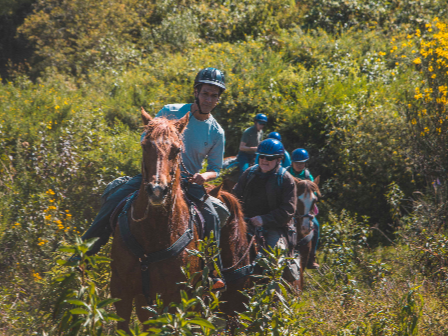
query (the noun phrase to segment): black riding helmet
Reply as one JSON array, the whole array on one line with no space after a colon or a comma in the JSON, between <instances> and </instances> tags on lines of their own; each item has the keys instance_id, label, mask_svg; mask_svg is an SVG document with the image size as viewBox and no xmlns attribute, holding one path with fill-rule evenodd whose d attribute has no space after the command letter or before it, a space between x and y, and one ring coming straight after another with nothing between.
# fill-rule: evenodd
<instances>
[{"instance_id":1,"label":"black riding helmet","mask_svg":"<svg viewBox=\"0 0 448 336\"><path fill-rule=\"evenodd\" d=\"M200 70L197 75L194 82L195 89L198 85L205 84L215 85L222 89L223 92L226 88L225 83L225 78L223 73L219 70L215 68L207 68Z\"/></svg>"}]
</instances>

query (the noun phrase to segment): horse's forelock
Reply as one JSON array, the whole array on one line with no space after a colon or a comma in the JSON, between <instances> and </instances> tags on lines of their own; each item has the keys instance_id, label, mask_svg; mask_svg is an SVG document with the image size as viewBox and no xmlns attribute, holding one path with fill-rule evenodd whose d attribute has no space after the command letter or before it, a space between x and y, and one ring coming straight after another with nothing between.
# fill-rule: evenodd
<instances>
[{"instance_id":1,"label":"horse's forelock","mask_svg":"<svg viewBox=\"0 0 448 336\"><path fill-rule=\"evenodd\" d=\"M297 195L299 196L303 194L305 196L315 192L320 198L321 194L319 188L316 183L313 182L309 180L301 180L295 179L296 184L298 189Z\"/></svg>"},{"instance_id":2,"label":"horse's forelock","mask_svg":"<svg viewBox=\"0 0 448 336\"><path fill-rule=\"evenodd\" d=\"M180 135L175 125L174 121L162 117L158 117L149 122L145 127L145 140L150 141L156 146L158 150L164 154L168 153L170 149L172 144L173 144L181 148L182 144L182 140Z\"/></svg>"}]
</instances>

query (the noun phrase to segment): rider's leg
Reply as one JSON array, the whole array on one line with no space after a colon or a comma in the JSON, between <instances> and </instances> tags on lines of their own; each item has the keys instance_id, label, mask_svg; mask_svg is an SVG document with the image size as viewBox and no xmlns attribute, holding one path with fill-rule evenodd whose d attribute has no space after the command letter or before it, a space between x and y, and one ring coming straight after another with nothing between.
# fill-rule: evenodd
<instances>
[{"instance_id":1,"label":"rider's leg","mask_svg":"<svg viewBox=\"0 0 448 336\"><path fill-rule=\"evenodd\" d=\"M320 239L320 225L315 216L313 219L313 223L315 227L315 233L313 237L313 246L314 252L316 252Z\"/></svg>"},{"instance_id":2,"label":"rider's leg","mask_svg":"<svg viewBox=\"0 0 448 336\"><path fill-rule=\"evenodd\" d=\"M214 238L216 242L217 247L219 248L220 242L220 222L219 217L210 198L207 198L204 203L204 205L201 210L201 213L204 219L205 223L205 236L209 237L212 230L214 233ZM224 279L216 279L215 283L213 287L215 289L225 288L225 284ZM217 258L217 265L221 271L223 267L220 253Z\"/></svg>"},{"instance_id":3,"label":"rider's leg","mask_svg":"<svg viewBox=\"0 0 448 336\"><path fill-rule=\"evenodd\" d=\"M312 241L312 247L310 252L310 256L309 256L307 268L312 269L316 269L320 267L319 264L317 264L315 260L316 256L316 252L318 244L320 237L320 226L316 218L314 216L313 221L314 227L314 235Z\"/></svg>"},{"instance_id":4,"label":"rider's leg","mask_svg":"<svg viewBox=\"0 0 448 336\"><path fill-rule=\"evenodd\" d=\"M274 249L274 248L278 243L280 239L280 238L284 236L284 229L282 228L273 228L264 231L263 235L266 241L266 245L271 248Z\"/></svg>"},{"instance_id":5,"label":"rider's leg","mask_svg":"<svg viewBox=\"0 0 448 336\"><path fill-rule=\"evenodd\" d=\"M249 168L251 162L254 158L255 157L253 154L249 154L244 152L239 151L237 158L239 168L239 172L240 176L247 168Z\"/></svg>"},{"instance_id":6,"label":"rider's leg","mask_svg":"<svg viewBox=\"0 0 448 336\"><path fill-rule=\"evenodd\" d=\"M126 183L121 186L116 192L109 196L106 202L102 206L100 210L89 229L84 234L81 239L85 240L96 237L100 237L91 248L88 253L89 255L96 254L102 246L106 244L112 231L109 222L111 214L121 201L127 196L140 188L142 177L140 173L132 178Z\"/></svg>"}]
</instances>

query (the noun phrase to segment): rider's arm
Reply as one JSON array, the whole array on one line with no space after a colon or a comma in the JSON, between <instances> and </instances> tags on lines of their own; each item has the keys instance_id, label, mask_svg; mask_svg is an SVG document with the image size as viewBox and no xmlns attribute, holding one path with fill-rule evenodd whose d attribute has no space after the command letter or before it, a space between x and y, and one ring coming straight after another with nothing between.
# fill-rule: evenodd
<instances>
[{"instance_id":1,"label":"rider's arm","mask_svg":"<svg viewBox=\"0 0 448 336\"><path fill-rule=\"evenodd\" d=\"M269 212L268 214L260 216L263 221L263 226L268 227L285 227L289 222L293 216L296 209L297 195L296 186L292 177L290 174L286 173L284 176L282 188L281 201L279 207Z\"/></svg>"},{"instance_id":2,"label":"rider's arm","mask_svg":"<svg viewBox=\"0 0 448 336\"><path fill-rule=\"evenodd\" d=\"M246 146L246 143L245 142L241 142L240 145L239 150L244 152L255 153L257 149L257 147L250 147Z\"/></svg>"}]
</instances>

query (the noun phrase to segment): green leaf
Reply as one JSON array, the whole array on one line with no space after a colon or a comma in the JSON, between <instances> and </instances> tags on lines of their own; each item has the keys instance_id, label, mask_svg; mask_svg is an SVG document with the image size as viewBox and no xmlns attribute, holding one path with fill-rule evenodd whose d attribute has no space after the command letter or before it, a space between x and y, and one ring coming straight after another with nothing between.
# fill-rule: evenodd
<instances>
[{"instance_id":1,"label":"green leaf","mask_svg":"<svg viewBox=\"0 0 448 336\"><path fill-rule=\"evenodd\" d=\"M70 313L74 315L84 314L88 314L90 312L85 309L81 308L75 308L70 310Z\"/></svg>"},{"instance_id":2,"label":"green leaf","mask_svg":"<svg viewBox=\"0 0 448 336\"><path fill-rule=\"evenodd\" d=\"M125 320L116 314L114 313L109 313L108 315L107 313L107 318L111 320L118 321L123 321Z\"/></svg>"},{"instance_id":3,"label":"green leaf","mask_svg":"<svg viewBox=\"0 0 448 336\"><path fill-rule=\"evenodd\" d=\"M80 300L76 299L72 299L68 300L65 300L65 302L76 305L81 306L89 307L88 306L88 304Z\"/></svg>"},{"instance_id":4,"label":"green leaf","mask_svg":"<svg viewBox=\"0 0 448 336\"><path fill-rule=\"evenodd\" d=\"M214 325L208 321L204 319L200 318L193 318L189 320L189 323L195 324L200 326L214 330L216 329Z\"/></svg>"},{"instance_id":5,"label":"green leaf","mask_svg":"<svg viewBox=\"0 0 448 336\"><path fill-rule=\"evenodd\" d=\"M112 304L112 303L120 301L122 299L110 298L105 300L104 300L99 303L98 302L97 308L99 308Z\"/></svg>"}]
</instances>

